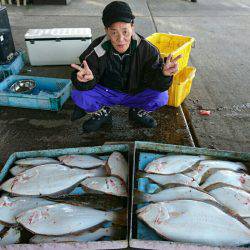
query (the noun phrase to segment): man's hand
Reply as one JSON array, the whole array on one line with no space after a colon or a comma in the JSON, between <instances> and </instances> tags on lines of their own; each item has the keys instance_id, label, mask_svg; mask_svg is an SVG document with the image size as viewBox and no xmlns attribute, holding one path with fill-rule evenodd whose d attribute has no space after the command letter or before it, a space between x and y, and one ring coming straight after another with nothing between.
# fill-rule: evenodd
<instances>
[{"instance_id":1,"label":"man's hand","mask_svg":"<svg viewBox=\"0 0 250 250\"><path fill-rule=\"evenodd\" d=\"M182 54L178 56L174 59L172 58L173 56L174 55L170 54L165 58L164 57L165 64L164 62L163 70L162 68L163 75L167 76L171 76L175 74L178 70L178 66L177 59L178 61L181 57L182 59Z\"/></svg>"},{"instance_id":2,"label":"man's hand","mask_svg":"<svg viewBox=\"0 0 250 250\"><path fill-rule=\"evenodd\" d=\"M78 70L77 76L77 80L81 82L87 82L93 80L94 78L93 74L88 65L86 61L87 60L84 60L82 65L85 67L83 68L80 66L76 64L71 64L71 67L77 70Z\"/></svg>"}]
</instances>

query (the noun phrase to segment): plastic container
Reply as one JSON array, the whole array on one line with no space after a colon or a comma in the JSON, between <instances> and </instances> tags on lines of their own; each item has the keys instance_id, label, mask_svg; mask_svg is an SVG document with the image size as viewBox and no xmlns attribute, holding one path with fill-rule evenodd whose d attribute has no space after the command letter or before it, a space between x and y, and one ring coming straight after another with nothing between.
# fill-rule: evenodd
<instances>
[{"instance_id":1,"label":"plastic container","mask_svg":"<svg viewBox=\"0 0 250 250\"><path fill-rule=\"evenodd\" d=\"M138 204L134 203L135 197L135 189L148 193L151 193L160 187L145 178L137 178L136 174L138 170L142 171L148 163L157 158L170 154L177 154L200 155L209 156L220 160L239 161L244 163L247 167L249 174L250 172L250 152L244 152L226 151L202 148L159 143L136 141L134 147L134 160L132 176L131 198L131 205L132 209L130 218L131 224L131 229L129 243L130 248L145 249L156 249L163 250L161 249L176 250L221 250L238 249L242 250L245 249L247 250L249 246L241 247L216 247L200 244L180 242L174 242L169 240L165 240L161 237L152 229L140 220L137 219L137 211L140 206L145 204Z\"/></svg>"},{"instance_id":2,"label":"plastic container","mask_svg":"<svg viewBox=\"0 0 250 250\"><path fill-rule=\"evenodd\" d=\"M61 109L63 105L70 95L71 89L71 81L68 79L53 78L39 77L29 76L11 75L3 80L0 84L0 106L8 106L24 108L49 110L56 111ZM29 79L35 81L36 85L32 92L28 94L20 93L14 93L10 91L10 86L16 82L25 79Z\"/></svg>"},{"instance_id":3,"label":"plastic container","mask_svg":"<svg viewBox=\"0 0 250 250\"><path fill-rule=\"evenodd\" d=\"M16 58L11 62L7 64L0 64L0 71L2 71L6 77L10 75L16 75L20 73L20 72L23 68L25 64L26 58L25 54L22 50L15 52L15 56Z\"/></svg>"},{"instance_id":4,"label":"plastic container","mask_svg":"<svg viewBox=\"0 0 250 250\"><path fill-rule=\"evenodd\" d=\"M91 30L90 28L55 28L51 29L29 29L25 35L25 40L27 48L30 63L32 66L51 65L67 65L73 63L79 63L79 55L90 45L92 37Z\"/></svg>"},{"instance_id":5,"label":"plastic container","mask_svg":"<svg viewBox=\"0 0 250 250\"><path fill-rule=\"evenodd\" d=\"M196 68L192 67L186 67L180 72L175 75L174 75L172 84L168 91L169 94L168 105L176 107L180 106L181 104L189 94L191 89L193 79L195 76Z\"/></svg>"},{"instance_id":6,"label":"plastic container","mask_svg":"<svg viewBox=\"0 0 250 250\"><path fill-rule=\"evenodd\" d=\"M78 154L87 154L97 156L102 159L107 160L109 155L114 151L118 151L124 155L128 162L130 153L128 144L117 144L113 145L107 145L90 147L72 148L55 149L43 150L32 151L16 152L11 154L9 158L0 172L0 184L8 178L12 176L9 171L12 166L14 166L14 162L19 159L25 158L36 157L52 157L56 158L63 155ZM14 244L6 246L0 247L0 249L8 249L19 250L23 249L28 250L45 250L63 250L61 249L74 250L105 249L127 249L128 245L128 224L126 229L124 225L124 230L120 236L112 239L109 237L104 237L98 241L78 242L47 243L36 244L28 243ZM129 212L129 202L127 201L124 205ZM70 194L78 195L83 194L80 192L75 192ZM124 213L124 217L125 215L128 222L128 213ZM107 221L105 224L106 227L110 225ZM128 168L132 171L132 166ZM96 201L98 204L98 197ZM107 199L107 204L109 201ZM1 196L1 190L0 193Z\"/></svg>"},{"instance_id":7,"label":"plastic container","mask_svg":"<svg viewBox=\"0 0 250 250\"><path fill-rule=\"evenodd\" d=\"M184 56L178 60L178 67L179 65L178 72L179 72L187 66L192 45L194 44L195 39L191 37L184 36L175 34L157 33L155 33L146 38L150 43L151 43L158 48L163 58L168 56L171 52L173 54L173 58L174 58L181 54Z\"/></svg>"}]
</instances>

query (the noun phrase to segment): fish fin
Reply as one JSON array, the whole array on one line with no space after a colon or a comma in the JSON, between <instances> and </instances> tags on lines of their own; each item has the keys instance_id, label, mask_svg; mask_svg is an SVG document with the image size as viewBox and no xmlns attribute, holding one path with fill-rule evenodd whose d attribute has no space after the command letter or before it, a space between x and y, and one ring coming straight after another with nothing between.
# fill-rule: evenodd
<instances>
[{"instance_id":1,"label":"fish fin","mask_svg":"<svg viewBox=\"0 0 250 250\"><path fill-rule=\"evenodd\" d=\"M203 201L199 201L202 202L207 203L216 207L222 211L223 212L236 219L246 226L246 227L250 229L250 225L238 214L236 212L221 204L216 201L208 200L201 200Z\"/></svg>"},{"instance_id":2,"label":"fish fin","mask_svg":"<svg viewBox=\"0 0 250 250\"><path fill-rule=\"evenodd\" d=\"M199 167L201 160L195 163L190 167L183 171L177 174L184 174L185 175L186 174L194 171L198 169L196 168L200 168Z\"/></svg>"},{"instance_id":3,"label":"fish fin","mask_svg":"<svg viewBox=\"0 0 250 250\"><path fill-rule=\"evenodd\" d=\"M105 166L104 164L104 168L105 170L107 175L110 176L111 174L111 169L108 163L108 162L107 160Z\"/></svg>"},{"instance_id":4,"label":"fish fin","mask_svg":"<svg viewBox=\"0 0 250 250\"><path fill-rule=\"evenodd\" d=\"M211 191L218 188L225 187L230 187L235 189L244 191L248 193L250 193L249 191L244 189L245 188L236 187L238 186L233 186L233 185L221 182L217 182L217 183L212 184L203 189L205 191L209 193Z\"/></svg>"},{"instance_id":5,"label":"fish fin","mask_svg":"<svg viewBox=\"0 0 250 250\"><path fill-rule=\"evenodd\" d=\"M91 194L102 194L105 193L98 190L91 189L87 187L83 184L81 184L82 188L84 191L85 192Z\"/></svg>"},{"instance_id":6,"label":"fish fin","mask_svg":"<svg viewBox=\"0 0 250 250\"><path fill-rule=\"evenodd\" d=\"M185 172L189 170L189 171L192 170L197 169L195 168L199 167L199 165L201 161L200 159L199 161L195 162L192 166L184 171Z\"/></svg>"},{"instance_id":7,"label":"fish fin","mask_svg":"<svg viewBox=\"0 0 250 250\"><path fill-rule=\"evenodd\" d=\"M148 194L143 192L136 189L135 191L134 189L134 198L135 204L143 203L145 202L149 202L151 198L151 194Z\"/></svg>"},{"instance_id":8,"label":"fish fin","mask_svg":"<svg viewBox=\"0 0 250 250\"><path fill-rule=\"evenodd\" d=\"M209 169L205 172L201 178L200 183L200 185L204 183L207 179L208 178L216 172L222 170L226 170L234 172L238 172L230 169L222 168L211 168Z\"/></svg>"},{"instance_id":9,"label":"fish fin","mask_svg":"<svg viewBox=\"0 0 250 250\"><path fill-rule=\"evenodd\" d=\"M217 182L217 183L212 184L203 189L205 191L209 193L210 191L215 189L227 186L230 186L226 184L221 182Z\"/></svg>"},{"instance_id":10,"label":"fish fin","mask_svg":"<svg viewBox=\"0 0 250 250\"><path fill-rule=\"evenodd\" d=\"M169 183L171 184L166 184L162 186L161 185L161 190L159 191L165 190L163 189L168 189L178 187L190 187L184 184L178 183ZM155 191L154 193L156 193Z\"/></svg>"},{"instance_id":11,"label":"fish fin","mask_svg":"<svg viewBox=\"0 0 250 250\"><path fill-rule=\"evenodd\" d=\"M162 186L158 184L156 185L159 186L155 189L153 193L158 193L164 190L163 186Z\"/></svg>"}]
</instances>

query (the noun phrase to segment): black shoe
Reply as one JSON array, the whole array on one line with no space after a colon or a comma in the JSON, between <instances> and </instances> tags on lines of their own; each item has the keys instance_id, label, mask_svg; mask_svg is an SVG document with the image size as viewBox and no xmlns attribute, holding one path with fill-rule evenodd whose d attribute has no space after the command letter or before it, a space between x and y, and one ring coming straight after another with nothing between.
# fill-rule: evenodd
<instances>
[{"instance_id":1,"label":"black shoe","mask_svg":"<svg viewBox=\"0 0 250 250\"><path fill-rule=\"evenodd\" d=\"M85 132L92 132L96 131L100 129L102 125L106 124L110 124L112 122L112 118L110 108L108 107L103 107L103 108L91 114L92 116L90 119L85 122L84 123L82 127L84 133Z\"/></svg>"},{"instance_id":2,"label":"black shoe","mask_svg":"<svg viewBox=\"0 0 250 250\"><path fill-rule=\"evenodd\" d=\"M80 108L76 105L75 105L74 109L71 115L71 121L74 121L79 119L83 117L87 114L86 111Z\"/></svg>"},{"instance_id":3,"label":"black shoe","mask_svg":"<svg viewBox=\"0 0 250 250\"><path fill-rule=\"evenodd\" d=\"M135 108L131 108L129 111L129 120L131 120L137 123L138 124L142 125L143 127L152 128L156 127L157 126L157 122L156 121L153 117L148 114L150 113L142 109Z\"/></svg>"}]
</instances>

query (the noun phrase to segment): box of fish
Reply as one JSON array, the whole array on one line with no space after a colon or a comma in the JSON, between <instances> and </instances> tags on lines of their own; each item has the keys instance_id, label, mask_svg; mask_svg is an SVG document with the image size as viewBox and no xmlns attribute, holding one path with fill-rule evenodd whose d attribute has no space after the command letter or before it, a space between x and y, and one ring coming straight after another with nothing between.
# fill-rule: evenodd
<instances>
[{"instance_id":1,"label":"box of fish","mask_svg":"<svg viewBox=\"0 0 250 250\"><path fill-rule=\"evenodd\" d=\"M129 243L131 247L143 249L200 249L202 246L213 249L220 247L224 249L240 247L246 248L250 247L250 175L248 175L250 168L250 153L241 153L182 146L144 142L135 142L135 146L132 187L131 231Z\"/></svg>"},{"instance_id":2,"label":"box of fish","mask_svg":"<svg viewBox=\"0 0 250 250\"><path fill-rule=\"evenodd\" d=\"M55 245L60 247L87 249L119 249L128 247L128 215L129 159L130 146L126 144L117 144L92 147L60 149L23 152L17 152L11 155L0 173L0 246L19 243L17 249L32 247L47 249L54 249ZM30 246L26 244L38 244L42 245Z\"/></svg>"},{"instance_id":3,"label":"box of fish","mask_svg":"<svg viewBox=\"0 0 250 250\"><path fill-rule=\"evenodd\" d=\"M0 84L0 106L7 106L24 108L37 109L56 111L60 110L65 102L69 98L71 90L71 80L67 79L55 78L39 77L31 76L11 75L2 80Z\"/></svg>"}]
</instances>

